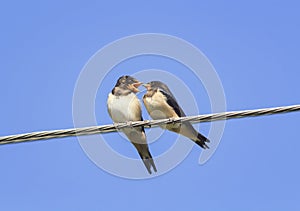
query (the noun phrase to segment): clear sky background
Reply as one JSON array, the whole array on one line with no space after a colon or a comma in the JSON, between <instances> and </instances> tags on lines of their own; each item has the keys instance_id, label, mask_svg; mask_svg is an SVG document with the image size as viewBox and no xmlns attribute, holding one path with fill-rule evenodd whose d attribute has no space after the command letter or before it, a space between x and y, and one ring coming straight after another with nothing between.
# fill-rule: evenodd
<instances>
[{"instance_id":1,"label":"clear sky background","mask_svg":"<svg viewBox=\"0 0 300 211\"><path fill-rule=\"evenodd\" d=\"M125 36L148 32L170 34L186 40L202 50L214 66L224 86L228 110L239 110L296 104L300 103L299 81L300 73L299 49L300 45L300 5L298 1L187 1L179 3L174 1L108 1L29 1L3 1L0 8L0 54L1 66L0 89L0 135L5 135L44 130L72 128L72 97L76 81L84 65L93 54L108 43ZM9 210L185 210L300 210L299 131L300 113L288 114L228 121L220 145L211 160L202 166L198 165L198 159L201 149L195 146L187 158L173 170L162 176L146 180L132 180L116 177L98 168L83 152L76 138L57 139L46 141L0 146L0 210ZM184 80L195 95L201 113L210 113L209 103L204 88L172 61L151 59L138 60L124 64L126 71L117 66L99 91L96 99L98 124L111 124L105 108L107 94L112 88L118 76L150 68L164 69L180 76L185 76ZM108 137L120 142L111 144L119 151L129 156L137 157L133 147L115 134L109 134ZM150 145L153 155L161 154L165 146L155 143ZM207 134L209 124L203 122L202 133ZM166 132L164 140L171 139L175 136Z\"/></svg>"}]
</instances>

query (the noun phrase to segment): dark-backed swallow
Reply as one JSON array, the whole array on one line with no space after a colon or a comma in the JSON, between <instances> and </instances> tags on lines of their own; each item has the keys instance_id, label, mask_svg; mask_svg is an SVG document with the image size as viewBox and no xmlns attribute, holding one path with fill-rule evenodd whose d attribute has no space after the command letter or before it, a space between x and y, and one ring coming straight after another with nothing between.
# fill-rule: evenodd
<instances>
[{"instance_id":1,"label":"dark-backed swallow","mask_svg":"<svg viewBox=\"0 0 300 211\"><path fill-rule=\"evenodd\" d=\"M135 93L139 92L138 88L142 83L136 79L130 76L121 76L118 80L115 86L112 90L108 97L107 104L108 112L114 123L121 123L133 121L139 121L143 120L142 118L141 107L140 102ZM133 127L121 129L137 150L143 162L146 167L150 175L151 173L151 166L156 173L157 170L148 147L145 132L143 127Z\"/></svg>"},{"instance_id":2,"label":"dark-backed swallow","mask_svg":"<svg viewBox=\"0 0 300 211\"><path fill-rule=\"evenodd\" d=\"M147 92L143 97L143 101L146 108L148 112L152 119L160 119L171 118L184 117L186 116L184 112L177 102L174 96L169 89L165 84L159 81L153 81L143 85L143 86L147 88ZM161 127L180 134L187 137L193 141L201 147L205 149L209 148L205 143L211 142L207 138L198 132L193 127L190 122L182 122L184 123L162 125Z\"/></svg>"}]
</instances>

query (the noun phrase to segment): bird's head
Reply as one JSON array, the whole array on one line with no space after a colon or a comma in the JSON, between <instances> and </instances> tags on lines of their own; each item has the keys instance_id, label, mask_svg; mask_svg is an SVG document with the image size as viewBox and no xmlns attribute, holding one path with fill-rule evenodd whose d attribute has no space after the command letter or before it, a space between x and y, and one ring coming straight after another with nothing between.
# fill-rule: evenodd
<instances>
[{"instance_id":1,"label":"bird's head","mask_svg":"<svg viewBox=\"0 0 300 211\"><path fill-rule=\"evenodd\" d=\"M115 86L116 87L121 88L119 89L129 90L135 93L139 92L139 91L138 87L143 84L141 83L143 82L141 82L134 78L130 76L126 75L125 76L121 76L118 80Z\"/></svg>"},{"instance_id":2,"label":"bird's head","mask_svg":"<svg viewBox=\"0 0 300 211\"><path fill-rule=\"evenodd\" d=\"M165 90L169 90L167 86L163 83L160 81L153 81L149 82L142 85L148 90L146 91L156 91L158 89Z\"/></svg>"}]
</instances>

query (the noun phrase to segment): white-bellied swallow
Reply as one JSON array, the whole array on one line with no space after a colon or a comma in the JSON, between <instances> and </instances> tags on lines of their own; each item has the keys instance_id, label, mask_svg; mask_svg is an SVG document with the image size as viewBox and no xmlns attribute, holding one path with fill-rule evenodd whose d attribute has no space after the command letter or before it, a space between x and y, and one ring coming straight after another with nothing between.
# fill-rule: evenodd
<instances>
[{"instance_id":1,"label":"white-bellied swallow","mask_svg":"<svg viewBox=\"0 0 300 211\"><path fill-rule=\"evenodd\" d=\"M146 93L143 97L143 101L146 108L148 112L152 119L160 119L171 118L184 117L186 116L184 112L167 86L167 85L159 81L153 81L142 85L148 89ZM209 148L206 143L210 142L207 138L194 129L194 128L190 122L184 122L182 123L170 124L162 125L161 127L180 134L187 137L193 141L201 147L205 149Z\"/></svg>"},{"instance_id":2,"label":"white-bellied swallow","mask_svg":"<svg viewBox=\"0 0 300 211\"><path fill-rule=\"evenodd\" d=\"M136 95L137 92L139 92L138 88L142 83L136 79L130 76L125 75L119 78L115 86L112 90L108 97L107 104L108 112L114 123L121 123L133 121L139 121L143 120L142 118L141 105L139 100ZM127 137L136 148L143 162L146 167L149 174L153 173L151 172L151 166L156 173L157 170L153 160L147 142L144 127L130 127L122 129L121 130Z\"/></svg>"}]
</instances>

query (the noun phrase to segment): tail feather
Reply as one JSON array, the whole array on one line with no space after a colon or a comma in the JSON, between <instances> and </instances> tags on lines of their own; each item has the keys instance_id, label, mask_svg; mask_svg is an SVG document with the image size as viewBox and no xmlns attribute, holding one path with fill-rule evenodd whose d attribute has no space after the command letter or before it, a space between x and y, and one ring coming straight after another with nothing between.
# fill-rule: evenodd
<instances>
[{"instance_id":1,"label":"tail feather","mask_svg":"<svg viewBox=\"0 0 300 211\"><path fill-rule=\"evenodd\" d=\"M146 156L140 153L139 154L145 166L146 167L149 174L152 174L151 167L153 168L154 172L157 172L157 169L155 165L154 161L150 152L149 153L149 149L148 152Z\"/></svg>"},{"instance_id":2,"label":"tail feather","mask_svg":"<svg viewBox=\"0 0 300 211\"><path fill-rule=\"evenodd\" d=\"M195 143L197 144L204 149L209 149L208 145L205 143L209 143L210 141L210 140L206 138L206 137L199 133L198 132L197 139L196 141L195 139Z\"/></svg>"},{"instance_id":3,"label":"tail feather","mask_svg":"<svg viewBox=\"0 0 300 211\"><path fill-rule=\"evenodd\" d=\"M147 169L148 173L151 174L152 174L151 167L153 168L154 172L158 172L157 171L156 167L152 158L142 158L144 164Z\"/></svg>"}]
</instances>

